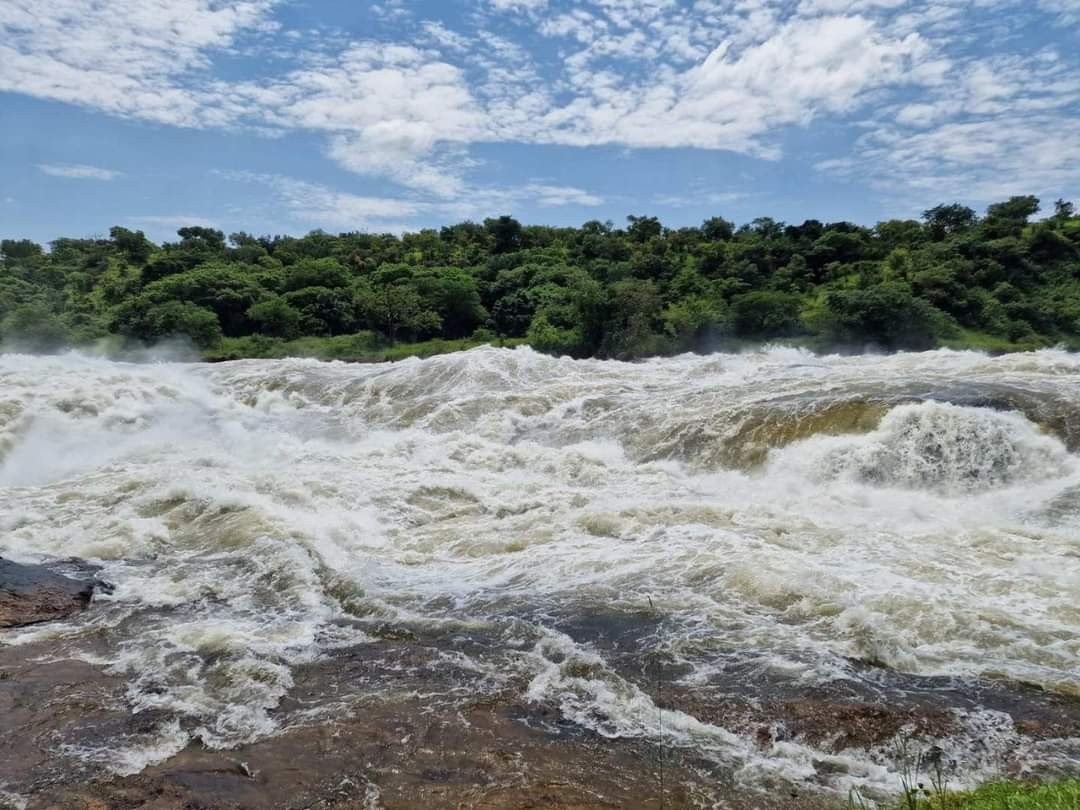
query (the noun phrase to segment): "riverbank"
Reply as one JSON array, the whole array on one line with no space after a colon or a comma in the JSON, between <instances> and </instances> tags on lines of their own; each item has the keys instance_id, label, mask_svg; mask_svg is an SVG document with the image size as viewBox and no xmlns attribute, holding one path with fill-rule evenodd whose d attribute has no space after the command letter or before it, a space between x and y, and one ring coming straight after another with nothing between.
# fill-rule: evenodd
<instances>
[{"instance_id":1,"label":"riverbank","mask_svg":"<svg viewBox=\"0 0 1080 810\"><path fill-rule=\"evenodd\" d=\"M217 346L201 351L201 359L210 362L246 359L270 359L303 358L364 363L392 362L412 357L425 358L467 350L485 345L509 348L530 344L526 338L504 338L484 337L472 339L401 342L389 346L371 331L333 337L313 337L285 340L256 336L241 338L225 338ZM1032 351L1056 345L1046 341L1012 341L984 333L964 330L951 339L942 341L939 347L959 351L978 351L993 355ZM715 352L736 352L760 350L768 346L781 345L802 348L819 353L854 353L877 350L874 346L830 346L806 337L806 339L786 339L769 343L747 340L728 339L718 342L714 348ZM1072 351L1080 349L1080 342L1073 344L1055 344ZM661 354L653 357L673 356Z\"/></svg>"},{"instance_id":2,"label":"riverbank","mask_svg":"<svg viewBox=\"0 0 1080 810\"><path fill-rule=\"evenodd\" d=\"M669 741L601 735L566 720L555 703L522 700L529 684L510 679L500 689L467 697L463 693L479 681L466 662L478 649L498 642L495 638L412 634L400 628L381 631L392 637L341 650L294 669L291 689L274 710L281 732L219 751L194 742L170 751L168 741L148 746L167 716L157 711L130 713L124 709L125 679L68 656L66 642L45 640L0 650L0 807L24 810L180 810L207 806L220 810L407 810L421 805L432 810L538 808L660 810L664 808L714 807L744 810L831 810L892 805L881 785L847 803L843 784L864 781L858 759L925 755L988 704L1016 727L1016 748L1050 743L1080 733L1080 704L1012 683L942 681L881 672L878 681L841 681L811 690L794 682L753 684L739 672L699 690L664 681L663 671L679 672L670 660L656 673L654 656L635 656L626 629L595 621L578 623L606 653L623 644L621 670L658 706L655 723L673 725ZM782 750L812 745L817 752L800 773L738 775L723 763L680 744L675 730L689 717L727 727L753 741L762 762ZM1039 787L1019 782L999 783L969 793L932 793L930 768L912 776L933 794L913 804L898 802L895 810L1073 810L1079 783L1067 782ZM106 755L119 739L130 747L126 760ZM309 706L334 705L334 711L310 715ZM951 784L971 776L947 771Z\"/></svg>"},{"instance_id":3,"label":"riverbank","mask_svg":"<svg viewBox=\"0 0 1080 810\"><path fill-rule=\"evenodd\" d=\"M125 341L116 337L50 350L51 354L71 351L118 360L156 360L160 359L217 363L238 360L266 359L271 360L295 358L370 364L393 362L411 358L423 359L488 346L503 348L530 346L538 351L544 349L532 346L527 338L504 338L488 335L453 340L438 339L416 342L401 341L391 345L374 332L367 331L330 337L305 337L288 340L257 335L235 338L223 338L211 347L197 348L183 338L149 346ZM940 341L936 347L956 351L976 351L992 356L1028 352L1057 347L1070 351L1080 351L1080 341L1009 340L986 333L962 329L949 339ZM873 344L831 344L807 337L765 341L730 338L716 341L708 350L697 354L755 352L778 346L804 349L819 355L836 354L847 355L868 353L887 354L894 353ZM0 344L0 352L28 352L31 347L14 344ZM675 349L633 359L641 360L678 356Z\"/></svg>"}]
</instances>

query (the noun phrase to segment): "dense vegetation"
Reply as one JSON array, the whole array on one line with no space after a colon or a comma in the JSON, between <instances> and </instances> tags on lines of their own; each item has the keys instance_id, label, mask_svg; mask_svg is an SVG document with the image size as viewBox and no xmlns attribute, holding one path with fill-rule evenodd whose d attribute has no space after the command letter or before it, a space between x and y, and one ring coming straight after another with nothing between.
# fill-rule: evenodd
<instances>
[{"instance_id":1,"label":"dense vegetation","mask_svg":"<svg viewBox=\"0 0 1080 810\"><path fill-rule=\"evenodd\" d=\"M355 358L398 356L411 351L430 353L488 341L527 342L541 351L620 358L715 348L743 341L789 340L820 348L920 349L944 344L1001 350L1055 344L1080 345L1080 219L1071 203L1059 200L1048 218L1035 220L1040 201L1027 195L991 205L982 217L959 203L926 210L922 220L889 220L872 227L810 220L794 226L763 217L740 227L716 217L697 227L668 229L655 217L630 217L625 229L594 221L577 228L524 226L509 216L402 235L356 233L261 237L197 227L180 228L178 242L155 246L141 232L115 226L107 239L57 239L47 250L32 241L5 239L0 244L0 338L34 351L96 342L149 343L183 335L210 357L275 356L292 353Z\"/></svg>"}]
</instances>

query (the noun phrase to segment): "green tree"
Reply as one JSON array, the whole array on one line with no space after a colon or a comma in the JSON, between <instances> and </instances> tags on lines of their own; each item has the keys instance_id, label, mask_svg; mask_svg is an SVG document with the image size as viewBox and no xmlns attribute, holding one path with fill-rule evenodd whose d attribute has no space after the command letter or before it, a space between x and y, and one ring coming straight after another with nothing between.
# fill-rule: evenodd
<instances>
[{"instance_id":1,"label":"green tree","mask_svg":"<svg viewBox=\"0 0 1080 810\"><path fill-rule=\"evenodd\" d=\"M551 322L546 313L540 312L533 319L527 332L526 338L530 346L539 351L547 353L560 355L571 354L576 351L581 342L581 335L577 330L558 327Z\"/></svg>"},{"instance_id":2,"label":"green tree","mask_svg":"<svg viewBox=\"0 0 1080 810\"><path fill-rule=\"evenodd\" d=\"M494 219L487 219L484 223L485 228L492 238L493 242L492 251L497 254L507 253L519 250L522 246L523 229L520 223L512 217L504 215Z\"/></svg>"},{"instance_id":3,"label":"green tree","mask_svg":"<svg viewBox=\"0 0 1080 810\"><path fill-rule=\"evenodd\" d=\"M688 351L696 349L708 349L730 331L730 316L724 301L703 295L696 295L679 299L665 308L661 315L665 331L670 335L678 349Z\"/></svg>"},{"instance_id":4,"label":"green tree","mask_svg":"<svg viewBox=\"0 0 1080 810\"><path fill-rule=\"evenodd\" d=\"M284 291L289 292L311 287L317 287L334 289L349 287L350 280L349 275L344 267L335 259L331 258L313 259L308 258L301 260L286 270L282 286Z\"/></svg>"},{"instance_id":5,"label":"green tree","mask_svg":"<svg viewBox=\"0 0 1080 810\"><path fill-rule=\"evenodd\" d=\"M706 240L717 242L730 240L734 234L735 228L732 223L721 217L713 217L705 220L701 227L702 234Z\"/></svg>"},{"instance_id":6,"label":"green tree","mask_svg":"<svg viewBox=\"0 0 1080 810\"><path fill-rule=\"evenodd\" d=\"M939 241L969 229L977 223L977 216L974 210L959 203L953 203L946 205L939 205L924 212L923 219L932 238Z\"/></svg>"},{"instance_id":7,"label":"green tree","mask_svg":"<svg viewBox=\"0 0 1080 810\"><path fill-rule=\"evenodd\" d=\"M353 295L349 290L339 288L335 289L324 287L308 287L286 293L283 300L299 314L301 329L306 334L324 335L331 336L350 332L355 325L357 310Z\"/></svg>"},{"instance_id":8,"label":"green tree","mask_svg":"<svg viewBox=\"0 0 1080 810\"><path fill-rule=\"evenodd\" d=\"M17 240L13 239L2 239L0 243L0 255L6 265L11 266L17 262L37 258L43 256L42 246L28 239Z\"/></svg>"},{"instance_id":9,"label":"green tree","mask_svg":"<svg viewBox=\"0 0 1080 810\"><path fill-rule=\"evenodd\" d=\"M172 301L187 302L213 311L217 316L224 334L230 336L237 336L250 333L251 325L247 318L248 309L265 296L266 292L252 277L249 271L241 265L229 264L204 264L192 270L167 276L146 286L141 294L156 304Z\"/></svg>"},{"instance_id":10,"label":"green tree","mask_svg":"<svg viewBox=\"0 0 1080 810\"><path fill-rule=\"evenodd\" d=\"M1010 236L1018 236L1028 223L1029 219L1037 213L1040 207L1040 203L1037 197L1029 196L1015 196L1003 202L990 205L982 224L983 229L990 239L998 239Z\"/></svg>"},{"instance_id":11,"label":"green tree","mask_svg":"<svg viewBox=\"0 0 1080 810\"><path fill-rule=\"evenodd\" d=\"M188 249L202 249L215 254L221 253L225 247L225 237L222 231L200 226L192 226L179 228L177 233L181 238L181 247Z\"/></svg>"},{"instance_id":12,"label":"green tree","mask_svg":"<svg viewBox=\"0 0 1080 810\"><path fill-rule=\"evenodd\" d=\"M13 308L0 323L0 338L6 345L19 350L34 352L51 352L56 351L68 344L69 336L67 328L58 316L41 303L30 303Z\"/></svg>"},{"instance_id":13,"label":"green tree","mask_svg":"<svg viewBox=\"0 0 1080 810\"><path fill-rule=\"evenodd\" d=\"M608 315L605 325L605 333L599 349L602 355L619 359L631 359L661 352L664 347L664 340L659 333L660 315L662 301L656 286L651 280L628 279L612 285L608 302Z\"/></svg>"},{"instance_id":14,"label":"green tree","mask_svg":"<svg viewBox=\"0 0 1080 810\"><path fill-rule=\"evenodd\" d=\"M736 333L743 337L766 338L784 337L798 334L802 329L800 318L801 299L793 294L774 291L754 291L735 297L731 303L732 322Z\"/></svg>"},{"instance_id":15,"label":"green tree","mask_svg":"<svg viewBox=\"0 0 1080 810\"><path fill-rule=\"evenodd\" d=\"M832 341L852 345L873 344L886 349L924 349L933 346L937 338L948 330L948 319L927 302L913 295L909 287L901 282L885 282L865 289L831 291L826 296L826 322L822 324L825 335Z\"/></svg>"},{"instance_id":16,"label":"green tree","mask_svg":"<svg viewBox=\"0 0 1080 810\"><path fill-rule=\"evenodd\" d=\"M488 320L488 313L482 303L476 280L467 270L451 267L435 267L421 269L411 276L411 280L421 297L425 307L438 315L445 335L450 338L462 338L468 336Z\"/></svg>"},{"instance_id":17,"label":"green tree","mask_svg":"<svg viewBox=\"0 0 1080 810\"><path fill-rule=\"evenodd\" d=\"M278 296L272 296L252 305L247 311L247 317L259 332L275 337L287 339L297 337L301 332L301 313L284 299Z\"/></svg>"},{"instance_id":18,"label":"green tree","mask_svg":"<svg viewBox=\"0 0 1080 810\"><path fill-rule=\"evenodd\" d=\"M198 348L210 348L221 340L222 330L216 314L210 310L187 301L170 300L159 303L150 303L144 298L137 298L122 306L116 315L115 328L122 334L151 344L171 337L188 337Z\"/></svg>"},{"instance_id":19,"label":"green tree","mask_svg":"<svg viewBox=\"0 0 1080 810\"><path fill-rule=\"evenodd\" d=\"M661 236L663 229L659 219L655 217L641 216L634 216L632 215L627 217L629 224L627 228L627 233L634 242L644 243Z\"/></svg>"},{"instance_id":20,"label":"green tree","mask_svg":"<svg viewBox=\"0 0 1080 810\"><path fill-rule=\"evenodd\" d=\"M119 226L115 226L110 229L110 237L116 249L129 263L140 266L146 263L154 250L154 246L142 231L133 231Z\"/></svg>"},{"instance_id":21,"label":"green tree","mask_svg":"<svg viewBox=\"0 0 1080 810\"><path fill-rule=\"evenodd\" d=\"M363 285L358 287L356 293L356 303L363 317L373 328L382 333L391 344L395 343L401 330L423 334L437 331L441 324L439 316L433 310L425 308L422 298L415 288L406 284L391 283L378 285Z\"/></svg>"}]
</instances>

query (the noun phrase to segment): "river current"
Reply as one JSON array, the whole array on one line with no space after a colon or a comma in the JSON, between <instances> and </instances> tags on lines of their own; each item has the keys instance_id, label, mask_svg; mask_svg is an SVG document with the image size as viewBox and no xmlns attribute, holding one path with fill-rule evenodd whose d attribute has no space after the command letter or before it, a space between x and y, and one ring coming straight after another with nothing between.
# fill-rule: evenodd
<instances>
[{"instance_id":1,"label":"river current","mask_svg":"<svg viewBox=\"0 0 1080 810\"><path fill-rule=\"evenodd\" d=\"M23 563L77 556L97 564L116 589L72 621L0 632L0 646L62 642L63 651L126 680L125 710L158 718L146 733L61 745L57 754L131 774L192 744L229 748L280 733L296 667L396 634L448 639L483 636L486 644L439 647L447 665L472 673L463 693L517 689L523 703L552 706L561 723L608 738L648 738L722 764L744 783L802 777L827 755L796 739L765 745L719 720L659 707L627 661L662 659L671 688L690 693L782 683L787 690L866 679L868 672L1029 684L1053 694L1080 698L1080 445L1080 356L1054 350L998 357L947 351L885 356L822 356L787 348L629 363L556 359L525 349L485 349L384 365L352 365L305 360L132 364L81 356L0 355L0 555ZM973 781L998 774L1005 756L1020 769L1080 769L1080 740L1026 743L990 709L965 712L959 731L938 741ZM897 784L897 768L884 753L835 751L825 789ZM316 722L342 707L315 699L286 722Z\"/></svg>"}]
</instances>

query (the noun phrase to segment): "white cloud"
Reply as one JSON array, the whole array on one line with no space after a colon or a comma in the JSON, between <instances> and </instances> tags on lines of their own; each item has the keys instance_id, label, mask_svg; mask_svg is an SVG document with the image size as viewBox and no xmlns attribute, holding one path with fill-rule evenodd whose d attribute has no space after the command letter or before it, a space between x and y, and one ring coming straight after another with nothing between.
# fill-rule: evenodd
<instances>
[{"instance_id":1,"label":"white cloud","mask_svg":"<svg viewBox=\"0 0 1080 810\"><path fill-rule=\"evenodd\" d=\"M185 227L194 227L217 228L216 221L197 215L171 214L173 215L151 215L139 216L130 218L130 222L142 225L164 227L174 229Z\"/></svg>"},{"instance_id":2,"label":"white cloud","mask_svg":"<svg viewBox=\"0 0 1080 810\"><path fill-rule=\"evenodd\" d=\"M521 11L539 11L545 9L548 4L548 0L487 0L491 7L497 11L503 12L508 11L520 12Z\"/></svg>"},{"instance_id":3,"label":"white cloud","mask_svg":"<svg viewBox=\"0 0 1080 810\"><path fill-rule=\"evenodd\" d=\"M1052 50L1044 50L1025 58L1007 55L971 59L955 65L945 80L917 102L883 109L849 155L817 164L822 171L873 182L882 187L942 198L963 194L974 200L993 200L1016 193L1061 194L1080 188L1080 144L1075 111L1080 101L1080 80L1073 67Z\"/></svg>"},{"instance_id":4,"label":"white cloud","mask_svg":"<svg viewBox=\"0 0 1080 810\"><path fill-rule=\"evenodd\" d=\"M44 173L51 176L72 179L89 179L109 181L123 175L121 172L82 164L36 164L37 168Z\"/></svg>"},{"instance_id":5,"label":"white cloud","mask_svg":"<svg viewBox=\"0 0 1080 810\"><path fill-rule=\"evenodd\" d=\"M462 175L469 164L446 146L477 141L484 127L483 113L474 100L462 70L415 46L356 43L334 58L293 71L273 85L247 83L226 89L242 109L247 107L271 126L318 131L328 136L327 154L342 166L357 173L387 176L403 185L441 197L453 197L463 189Z\"/></svg>"},{"instance_id":6,"label":"white cloud","mask_svg":"<svg viewBox=\"0 0 1080 810\"><path fill-rule=\"evenodd\" d=\"M327 154L344 168L357 173L386 176L405 187L443 198L453 198L461 194L465 187L464 172L473 164L461 151L442 147L436 155L436 143L422 144L410 139L407 126L400 126L394 132L394 125L389 122L386 127L377 125L355 136L337 135L331 138Z\"/></svg>"},{"instance_id":7,"label":"white cloud","mask_svg":"<svg viewBox=\"0 0 1080 810\"><path fill-rule=\"evenodd\" d=\"M259 183L271 189L293 218L310 226L344 230L361 230L383 232L403 232L411 227L409 221L422 216L441 218L451 217L464 218L490 215L496 211L506 212L521 204L534 204L542 207L579 206L589 207L601 204L603 199L580 188L535 182L518 188L469 187L459 198L452 200L374 197L343 192L321 185L281 175L244 172L218 172L220 176L233 181Z\"/></svg>"},{"instance_id":8,"label":"white cloud","mask_svg":"<svg viewBox=\"0 0 1080 810\"><path fill-rule=\"evenodd\" d=\"M907 5L910 0L803 0L799 6L799 12L804 15L848 13L864 13L873 12L880 9L893 9Z\"/></svg>"},{"instance_id":9,"label":"white cloud","mask_svg":"<svg viewBox=\"0 0 1080 810\"><path fill-rule=\"evenodd\" d=\"M325 186L280 175L243 172L222 172L226 179L263 184L273 190L295 219L315 226L324 226L347 230L371 230L402 231L407 229L404 221L422 211L422 205L405 199L362 196L333 190Z\"/></svg>"},{"instance_id":10,"label":"white cloud","mask_svg":"<svg viewBox=\"0 0 1080 810\"><path fill-rule=\"evenodd\" d=\"M1002 21L1026 19L1064 27L1080 22L1077 0L600 0L476 0L476 14L461 15L456 25L415 21L405 0L387 0L370 6L382 26L398 30L398 39L352 39L344 32L280 31L263 75L239 81L214 75L214 57L274 32L273 0L0 0L0 88L170 125L216 128L240 127L268 134L318 132L328 157L350 172L387 178L403 188L402 208L387 207L384 198L328 194L276 184L295 217L311 211L319 221L389 223L428 212L462 210L473 202L595 205L596 196L536 183L515 190L479 188L470 179L478 163L468 155L472 144L501 143L729 150L762 158L779 158L786 130L827 120L853 127L860 119L868 131L850 152L818 161L822 170L900 179L913 188L929 184L935 173L972 180L973 163L949 148L935 155L948 134L970 136L975 161L998 161L999 172L1017 172L1032 143L1046 145L1041 128L1076 129L1077 52L1032 54L1027 44L1003 29ZM1038 175L1047 183L1072 176L1061 166ZM979 43L993 41L994 58L976 56ZM895 168L906 162L910 180Z\"/></svg>"},{"instance_id":11,"label":"white cloud","mask_svg":"<svg viewBox=\"0 0 1080 810\"><path fill-rule=\"evenodd\" d=\"M1065 26L1070 26L1080 24L1080 3L1076 0L1038 0L1038 4L1040 8L1049 13L1057 15L1057 24Z\"/></svg>"},{"instance_id":12,"label":"white cloud","mask_svg":"<svg viewBox=\"0 0 1080 810\"><path fill-rule=\"evenodd\" d=\"M421 26L424 36L428 40L434 45L460 52L466 51L472 46L469 38L449 29L441 23L434 21L426 21Z\"/></svg>"},{"instance_id":13,"label":"white cloud","mask_svg":"<svg viewBox=\"0 0 1080 810\"><path fill-rule=\"evenodd\" d=\"M653 201L658 205L677 208L696 206L716 206L732 204L746 199L750 195L745 192L712 192L695 190L690 193L684 194L663 194L655 196Z\"/></svg>"},{"instance_id":14,"label":"white cloud","mask_svg":"<svg viewBox=\"0 0 1080 810\"><path fill-rule=\"evenodd\" d=\"M537 204L546 207L555 207L573 205L590 207L600 205L604 202L603 198L575 187L561 186L542 184L530 184L523 189L523 196L534 198Z\"/></svg>"},{"instance_id":15,"label":"white cloud","mask_svg":"<svg viewBox=\"0 0 1080 810\"><path fill-rule=\"evenodd\" d=\"M943 200L962 196L969 200L995 201L1016 194L1048 195L1080 190L1080 134L1075 127L1062 127L1063 120L1054 116L1014 116L976 121L951 121L925 131L883 130L866 137L853 157L818 165L822 170L870 181L882 188L928 200Z\"/></svg>"},{"instance_id":16,"label":"white cloud","mask_svg":"<svg viewBox=\"0 0 1080 810\"><path fill-rule=\"evenodd\" d=\"M462 187L457 175L427 157L441 145L497 141L732 149L758 155L775 154L775 147L760 140L777 127L808 122L819 114L847 110L875 88L904 82L927 48L917 35L894 38L863 17L792 18L745 48L728 32L709 33L672 0L597 0L591 7L544 19L539 30L587 44L568 58L562 86L573 89L572 97L559 103L546 91L524 86L543 82L521 47L484 32L480 46L455 65L445 52L460 52L468 40L440 25L427 24L424 35L441 53L409 43L356 42L332 58L319 59L280 78L247 82L196 81L213 51L229 47L244 29L264 25L272 1L150 0L61 0L32 17L30 0L10 0L0 24L9 41L0 52L0 87L97 107L107 112L190 126L248 125L324 132L330 136L328 153L351 171L386 174L409 186L449 197ZM610 60L656 62L656 69L642 73L611 69ZM492 0L496 9L540 8L541 4Z\"/></svg>"},{"instance_id":17,"label":"white cloud","mask_svg":"<svg viewBox=\"0 0 1080 810\"><path fill-rule=\"evenodd\" d=\"M660 80L631 86L603 74L588 74L579 84L595 88L546 115L535 134L535 140L576 145L615 144L636 147L690 147L731 150L767 157L778 157L778 148L761 139L784 125L806 124L821 114L845 112L855 108L863 96L880 87L909 83L913 63L925 55L928 46L915 34L898 40L882 33L871 21L858 17L829 17L805 21L790 21L765 41L733 54L730 42L720 43L702 62L682 72L662 74Z\"/></svg>"},{"instance_id":18,"label":"white cloud","mask_svg":"<svg viewBox=\"0 0 1080 810\"><path fill-rule=\"evenodd\" d=\"M113 114L184 126L226 124L227 118L198 83L187 85L181 79L209 66L207 52L228 48L241 31L258 28L275 0L48 0L4 0L0 5L0 91L13 91L98 109Z\"/></svg>"}]
</instances>

